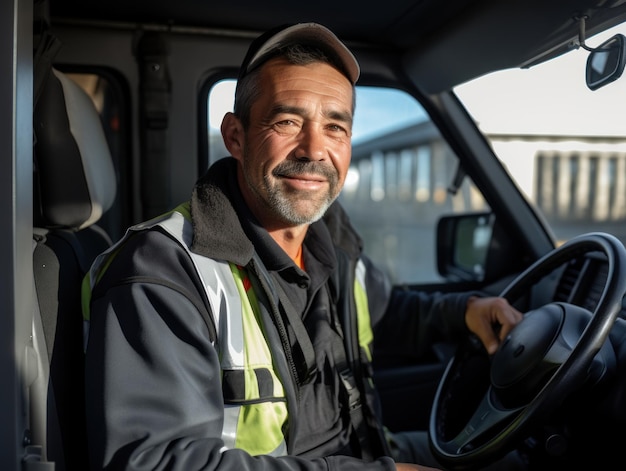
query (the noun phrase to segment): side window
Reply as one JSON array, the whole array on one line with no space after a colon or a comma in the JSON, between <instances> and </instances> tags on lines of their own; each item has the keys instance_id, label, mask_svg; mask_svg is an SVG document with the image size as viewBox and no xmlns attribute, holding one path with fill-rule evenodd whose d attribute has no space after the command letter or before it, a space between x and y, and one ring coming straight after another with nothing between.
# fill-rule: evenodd
<instances>
[{"instance_id":1,"label":"side window","mask_svg":"<svg viewBox=\"0 0 626 471\"><path fill-rule=\"evenodd\" d=\"M437 220L444 214L486 210L487 206L482 196L467 176L457 192L447 191L456 173L457 159L417 100L405 92L391 88L357 86L357 103L353 132L353 148L351 164L344 188L339 198L349 214L354 225L364 239L366 253L380 267L388 272L396 283L442 282L436 268L435 236ZM223 145L219 129L223 113L232 110L235 80L222 80L214 85L208 94L208 159L209 164L228 154Z\"/></svg>"},{"instance_id":2,"label":"side window","mask_svg":"<svg viewBox=\"0 0 626 471\"><path fill-rule=\"evenodd\" d=\"M366 253L398 283L442 282L436 267L436 223L443 214L470 212L488 209L482 196L467 176L457 192L448 191L457 170L457 157L448 146L423 108L415 98L400 90L377 87L357 87L357 106L355 117L352 160L349 175L340 199L364 240Z\"/></svg>"},{"instance_id":3,"label":"side window","mask_svg":"<svg viewBox=\"0 0 626 471\"><path fill-rule=\"evenodd\" d=\"M208 95L207 119L208 127L208 165L209 165L229 154L224 145L220 130L222 119L225 113L233 110L235 88L236 80L230 79L217 81L211 88Z\"/></svg>"}]
</instances>

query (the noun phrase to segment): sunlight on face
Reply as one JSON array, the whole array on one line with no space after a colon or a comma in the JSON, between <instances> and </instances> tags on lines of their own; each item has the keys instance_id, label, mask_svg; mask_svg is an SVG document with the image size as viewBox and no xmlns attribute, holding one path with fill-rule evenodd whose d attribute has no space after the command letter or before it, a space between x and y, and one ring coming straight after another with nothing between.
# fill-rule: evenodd
<instances>
[{"instance_id":1,"label":"sunlight on face","mask_svg":"<svg viewBox=\"0 0 626 471\"><path fill-rule=\"evenodd\" d=\"M255 214L264 224L294 226L309 224L321 218L340 192L350 163L352 115L352 87L346 77L330 65L319 63L295 66L278 57L266 63L261 70L259 85L261 92L251 107L250 124L245 131L243 153L235 156L240 162L240 185L245 199Z\"/></svg>"}]
</instances>

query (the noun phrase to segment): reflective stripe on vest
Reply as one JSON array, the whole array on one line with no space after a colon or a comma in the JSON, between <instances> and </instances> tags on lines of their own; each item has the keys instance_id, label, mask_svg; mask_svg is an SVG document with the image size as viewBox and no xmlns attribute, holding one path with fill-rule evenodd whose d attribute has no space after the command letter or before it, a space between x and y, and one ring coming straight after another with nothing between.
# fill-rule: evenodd
<instances>
[{"instance_id":1,"label":"reflective stripe on vest","mask_svg":"<svg viewBox=\"0 0 626 471\"><path fill-rule=\"evenodd\" d=\"M358 337L360 347L366 352L367 358L371 363L372 359L371 346L374 337L371 324L365 279L366 273L366 266L360 258L357 263L355 280L354 285L354 294L357 313Z\"/></svg>"},{"instance_id":2,"label":"reflective stripe on vest","mask_svg":"<svg viewBox=\"0 0 626 471\"><path fill-rule=\"evenodd\" d=\"M111 259L131 233L157 226L161 227L176 240L188 253L205 288L217 331L216 347L219 353L222 376L222 389L224 397L224 421L222 435L225 449L240 448L253 455L265 454L277 456L287 455L287 447L283 432L287 419L287 406L284 388L273 366L271 351L264 335L259 319L259 306L245 269L228 262L214 260L194 253L190 249L193 237L193 230L189 215L188 202L170 213L131 227L123 238L113 247L97 258L86 279L92 289ZM371 344L373 337L365 288L365 266L360 260L357 265L355 281L355 301L357 309L359 344L371 360ZM84 299L84 312L88 313L88 294Z\"/></svg>"},{"instance_id":3,"label":"reflective stripe on vest","mask_svg":"<svg viewBox=\"0 0 626 471\"><path fill-rule=\"evenodd\" d=\"M222 435L225 449L240 448L253 455L267 454L276 456L287 455L286 442L282 431L287 419L287 407L284 389L273 367L271 353L255 314L258 310L255 294L249 287L245 271L231 264L214 260L194 254L190 249L192 241L192 224L178 210L129 228L124 238L115 246L121 246L132 232L147 229L158 225L179 242L188 253L206 290L217 330L217 348L219 353L222 376L222 389L224 397L224 421ZM106 257L102 257L92 266L90 277L92 289L101 272L100 267L106 269L108 262ZM114 254L115 248L109 251Z\"/></svg>"}]
</instances>

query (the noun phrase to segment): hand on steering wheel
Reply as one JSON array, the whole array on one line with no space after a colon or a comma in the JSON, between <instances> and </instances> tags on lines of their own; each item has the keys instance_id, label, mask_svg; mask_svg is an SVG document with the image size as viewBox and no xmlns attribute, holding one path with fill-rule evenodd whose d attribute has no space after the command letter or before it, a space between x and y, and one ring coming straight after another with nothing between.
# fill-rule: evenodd
<instances>
[{"instance_id":1,"label":"hand on steering wheel","mask_svg":"<svg viewBox=\"0 0 626 471\"><path fill-rule=\"evenodd\" d=\"M609 344L605 341L622 307L622 299L626 291L626 249L616 237L601 233L591 233L573 239L540 259L519 276L500 295L513 303L536 282L562 265L589 252L601 252L607 257L607 275L602 294L593 313L571 303L553 302L525 314L523 320L508 334L490 361L482 346L470 343L464 348L459 349L445 371L435 396L429 426L429 436L433 452L440 462L451 468L466 469L492 462L514 448L532 424L539 422L571 392L591 377L597 379L614 357ZM467 404L475 404L472 410L467 411Z\"/></svg>"}]
</instances>

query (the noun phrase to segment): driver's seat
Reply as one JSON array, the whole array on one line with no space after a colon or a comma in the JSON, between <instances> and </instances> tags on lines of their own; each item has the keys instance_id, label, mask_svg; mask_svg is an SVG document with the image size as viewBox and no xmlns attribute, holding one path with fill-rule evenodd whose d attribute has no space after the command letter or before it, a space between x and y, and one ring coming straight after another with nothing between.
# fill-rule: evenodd
<instances>
[{"instance_id":1,"label":"driver's seat","mask_svg":"<svg viewBox=\"0 0 626 471\"><path fill-rule=\"evenodd\" d=\"M36 143L34 148L33 255L37 311L33 317L33 341L37 359L37 377L30 385L29 401L31 441L31 460L52 465L55 471L84 471L88 469L84 401L84 372L81 300L81 282L95 256L110 246L112 239L96 224L104 212L112 206L116 195L116 177L109 149L99 116L91 99L74 81L53 68L47 75L34 109L34 132Z\"/></svg>"}]
</instances>

